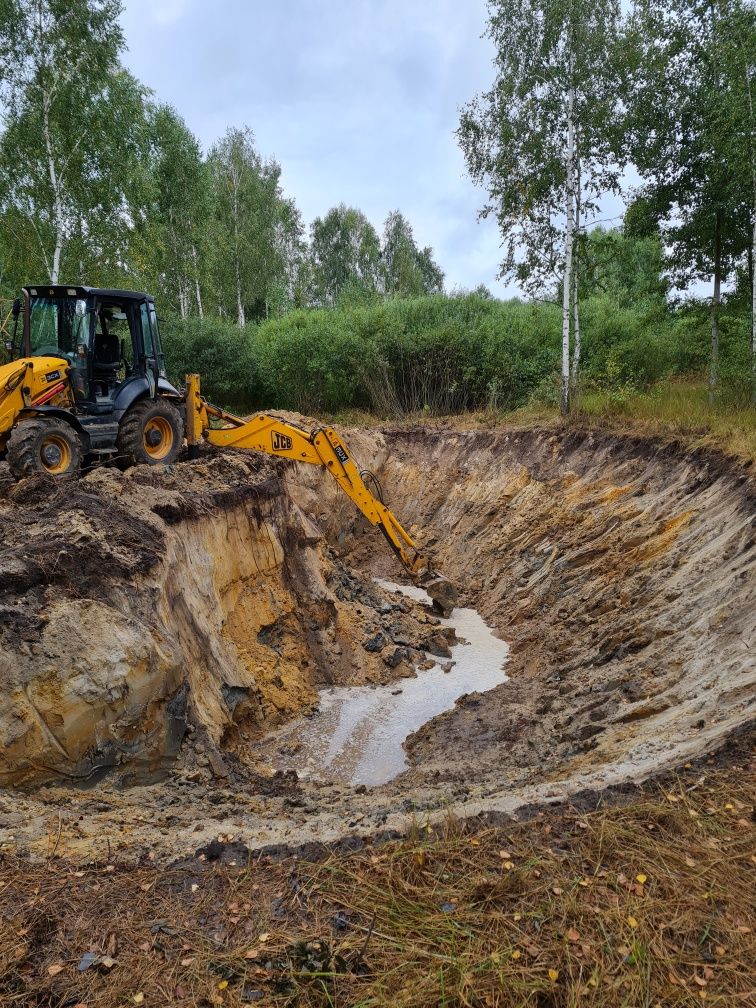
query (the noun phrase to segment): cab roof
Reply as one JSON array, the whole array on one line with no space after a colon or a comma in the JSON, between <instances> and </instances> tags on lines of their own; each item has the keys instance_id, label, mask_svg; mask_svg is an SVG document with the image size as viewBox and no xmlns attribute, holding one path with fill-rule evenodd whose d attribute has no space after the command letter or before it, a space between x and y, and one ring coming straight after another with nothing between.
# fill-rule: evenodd
<instances>
[{"instance_id":1,"label":"cab roof","mask_svg":"<svg viewBox=\"0 0 756 1008\"><path fill-rule=\"evenodd\" d=\"M129 300L140 302L145 301L154 302L154 297L143 292L127 290L99 288L81 285L51 284L29 284L22 288L32 296L67 297L93 297L114 298L122 301Z\"/></svg>"}]
</instances>

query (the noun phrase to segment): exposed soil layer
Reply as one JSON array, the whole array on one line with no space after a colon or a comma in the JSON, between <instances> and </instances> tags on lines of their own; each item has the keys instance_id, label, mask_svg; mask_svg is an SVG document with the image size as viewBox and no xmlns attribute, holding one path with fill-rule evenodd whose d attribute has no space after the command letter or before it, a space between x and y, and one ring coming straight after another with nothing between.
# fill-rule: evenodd
<instances>
[{"instance_id":1,"label":"exposed soil layer","mask_svg":"<svg viewBox=\"0 0 756 1008\"><path fill-rule=\"evenodd\" d=\"M217 456L161 471L142 466L126 473L103 469L74 484L58 488L42 479L9 486L0 508L6 534L0 557L0 679L5 702L0 713L0 771L6 783L23 784L61 777L83 781L115 769L120 785L148 777L178 756L188 733L197 781L231 774L225 760L239 762L251 738L315 704L321 686L384 681L399 674L409 674L434 636L441 633L437 620L351 574L288 494L277 465L251 455ZM401 637L404 646L390 648L391 635Z\"/></svg>"},{"instance_id":2,"label":"exposed soil layer","mask_svg":"<svg viewBox=\"0 0 756 1008\"><path fill-rule=\"evenodd\" d=\"M355 516L351 503L316 469L217 454L167 470L100 471L64 491L31 482L6 489L0 508L7 533L0 560L3 641L0 653L0 681L8 699L0 715L1 769L7 781L48 781L54 771L97 780L103 765L118 768L86 793L50 783L33 793L0 795L0 841L40 852L56 837L59 851L94 850L104 842L166 856L188 852L220 835L254 847L333 840L345 834L403 829L411 812L455 806L462 814L502 814L578 792L638 780L719 746L733 730L752 720L756 677L756 543L753 481L747 470L713 453L689 453L679 445L572 430L420 430L348 433L353 454L380 477L389 505L435 552L442 571L458 583L462 598L512 643L509 681L486 693L469 695L409 739L411 770L371 792L273 774L256 756L255 740L264 730L313 705L319 685L386 681L402 673L438 630L429 614L373 586L372 576L398 577L382 538ZM160 768L163 782L120 789Z\"/></svg>"}]
</instances>

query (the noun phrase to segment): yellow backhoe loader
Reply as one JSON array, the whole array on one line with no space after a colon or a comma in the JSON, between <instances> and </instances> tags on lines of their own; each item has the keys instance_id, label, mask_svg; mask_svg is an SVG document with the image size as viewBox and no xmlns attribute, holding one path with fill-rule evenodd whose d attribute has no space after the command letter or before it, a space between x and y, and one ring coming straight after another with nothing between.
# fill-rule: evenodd
<instances>
[{"instance_id":1,"label":"yellow backhoe loader","mask_svg":"<svg viewBox=\"0 0 756 1008\"><path fill-rule=\"evenodd\" d=\"M168 382L153 297L139 292L60 285L26 287L13 305L14 329L4 348L11 362L0 366L0 458L5 458L16 479L42 473L59 480L77 478L83 466L111 460L125 465L175 462L186 443L191 456L203 441L222 447L251 450L324 467L372 525L378 526L413 582L427 591L438 611L448 614L457 602L454 586L437 572L387 506L371 492L343 441L330 426L309 430L267 412L244 420L208 403L201 395L199 375L187 375L185 391Z\"/></svg>"}]
</instances>

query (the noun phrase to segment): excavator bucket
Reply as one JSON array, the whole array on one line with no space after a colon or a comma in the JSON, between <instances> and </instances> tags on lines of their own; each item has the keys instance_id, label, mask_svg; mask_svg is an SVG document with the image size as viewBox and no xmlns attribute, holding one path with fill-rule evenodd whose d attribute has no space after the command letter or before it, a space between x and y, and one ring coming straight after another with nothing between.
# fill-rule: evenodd
<instances>
[{"instance_id":1,"label":"excavator bucket","mask_svg":"<svg viewBox=\"0 0 756 1008\"><path fill-rule=\"evenodd\" d=\"M434 609L444 617L449 617L458 603L458 591L451 581L436 572L432 572L419 579L418 585L424 589L432 600Z\"/></svg>"}]
</instances>

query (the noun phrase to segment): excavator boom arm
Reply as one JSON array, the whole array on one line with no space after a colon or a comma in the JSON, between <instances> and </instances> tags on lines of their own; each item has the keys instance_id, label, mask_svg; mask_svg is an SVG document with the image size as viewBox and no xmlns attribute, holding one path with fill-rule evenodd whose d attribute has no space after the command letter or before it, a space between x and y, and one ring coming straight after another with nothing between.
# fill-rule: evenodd
<instances>
[{"instance_id":1,"label":"excavator boom arm","mask_svg":"<svg viewBox=\"0 0 756 1008\"><path fill-rule=\"evenodd\" d=\"M211 405L200 395L199 376L191 375L187 377L186 406L186 428L188 444L196 446L203 438L213 445L258 451L277 457L322 466L354 502L370 523L380 528L392 550L415 582L426 590L439 610L450 613L456 603L456 590L446 579L434 572L428 559L422 556L412 538L388 507L370 492L344 442L332 428L323 427L310 431L282 418L269 414L258 414L248 420L244 420ZM211 420L220 421L223 426L211 426Z\"/></svg>"}]
</instances>

